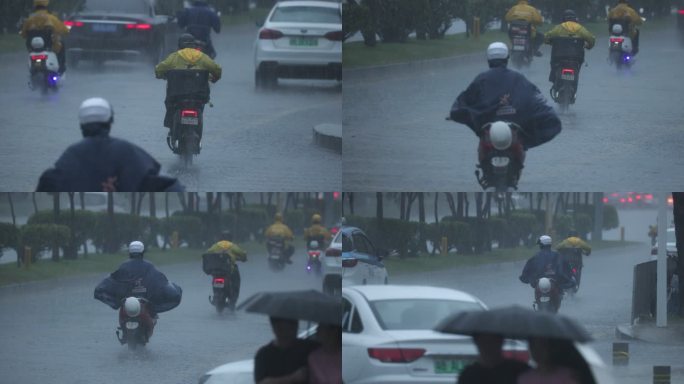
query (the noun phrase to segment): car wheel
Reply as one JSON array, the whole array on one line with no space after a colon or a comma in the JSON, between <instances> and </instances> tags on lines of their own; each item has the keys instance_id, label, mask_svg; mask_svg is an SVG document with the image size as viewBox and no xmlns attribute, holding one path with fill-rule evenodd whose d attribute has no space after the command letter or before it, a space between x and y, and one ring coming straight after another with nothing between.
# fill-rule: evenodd
<instances>
[{"instance_id":1,"label":"car wheel","mask_svg":"<svg viewBox=\"0 0 684 384\"><path fill-rule=\"evenodd\" d=\"M323 283L323 292L330 295L335 296L341 296L341 279L339 276L329 275L324 278Z\"/></svg>"}]
</instances>

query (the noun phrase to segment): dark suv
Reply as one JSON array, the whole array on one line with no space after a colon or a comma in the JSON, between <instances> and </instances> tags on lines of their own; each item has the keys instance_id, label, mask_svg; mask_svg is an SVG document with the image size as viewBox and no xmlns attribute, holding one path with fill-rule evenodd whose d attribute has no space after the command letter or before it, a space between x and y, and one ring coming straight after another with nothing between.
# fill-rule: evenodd
<instances>
[{"instance_id":1,"label":"dark suv","mask_svg":"<svg viewBox=\"0 0 684 384\"><path fill-rule=\"evenodd\" d=\"M128 59L132 57L146 56L154 65L164 59L166 54L175 47L174 39L178 36L178 28L174 19L168 16L155 14L155 10L151 0L80 0L73 12L64 22L71 29L66 41L67 57L71 65L76 66L81 59L93 60L99 63L113 59Z\"/></svg>"}]
</instances>

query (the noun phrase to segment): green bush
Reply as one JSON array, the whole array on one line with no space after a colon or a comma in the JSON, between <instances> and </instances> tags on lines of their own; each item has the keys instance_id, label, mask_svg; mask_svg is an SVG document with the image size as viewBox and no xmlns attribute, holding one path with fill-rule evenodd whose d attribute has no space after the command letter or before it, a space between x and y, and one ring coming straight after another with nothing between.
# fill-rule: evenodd
<instances>
[{"instance_id":1,"label":"green bush","mask_svg":"<svg viewBox=\"0 0 684 384\"><path fill-rule=\"evenodd\" d=\"M99 249L105 248L107 239L111 239L113 250L117 250L135 240L143 240L150 237L155 219L151 218L122 213L114 213L112 222L106 212L96 213L95 234L92 240L95 246Z\"/></svg>"},{"instance_id":2,"label":"green bush","mask_svg":"<svg viewBox=\"0 0 684 384\"><path fill-rule=\"evenodd\" d=\"M458 254L472 254L474 250L473 233L470 224L465 222L456 220L452 218L444 218L439 225L439 229L440 237L437 241L441 241L441 237L447 237L449 247L455 246Z\"/></svg>"},{"instance_id":3,"label":"green bush","mask_svg":"<svg viewBox=\"0 0 684 384\"><path fill-rule=\"evenodd\" d=\"M5 248L11 248L17 250L18 246L19 238L19 230L14 225L7 223L0 223L0 258L2 255L2 250Z\"/></svg>"},{"instance_id":4,"label":"green bush","mask_svg":"<svg viewBox=\"0 0 684 384\"><path fill-rule=\"evenodd\" d=\"M34 260L36 260L36 255L40 252L57 247L64 249L68 246L71 234L69 228L63 225L55 224L27 224L22 227L20 231L21 245L31 247Z\"/></svg>"},{"instance_id":5,"label":"green bush","mask_svg":"<svg viewBox=\"0 0 684 384\"><path fill-rule=\"evenodd\" d=\"M53 210L45 210L37 212L30 216L27 224L58 224L66 226L73 230L76 244L75 246L82 244L89 239L93 239L97 237L97 224L98 218L104 213L84 210L75 210L73 225L71 222L71 214L69 210L65 210L61 211L56 222Z\"/></svg>"}]
</instances>

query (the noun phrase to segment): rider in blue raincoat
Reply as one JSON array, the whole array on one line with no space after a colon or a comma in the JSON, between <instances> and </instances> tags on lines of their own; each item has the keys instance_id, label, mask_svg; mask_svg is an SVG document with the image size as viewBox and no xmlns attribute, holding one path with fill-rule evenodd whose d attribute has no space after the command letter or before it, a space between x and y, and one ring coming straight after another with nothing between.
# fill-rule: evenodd
<instances>
[{"instance_id":1,"label":"rider in blue raincoat","mask_svg":"<svg viewBox=\"0 0 684 384\"><path fill-rule=\"evenodd\" d=\"M574 287L575 283L573 278L567 274L567 270L562 265L562 260L558 252L551 250L551 237L544 235L537 240L540 249L538 253L528 260L525 265L522 273L519 278L522 283L529 284L535 288L539 279L543 277L552 277L558 282L560 289L568 289Z\"/></svg>"},{"instance_id":2,"label":"rider in blue raincoat","mask_svg":"<svg viewBox=\"0 0 684 384\"><path fill-rule=\"evenodd\" d=\"M216 54L211 38L211 30L213 29L215 33L220 33L221 23L220 19L215 11L210 7L206 1L196 0L192 2L192 7L186 8L181 11L177 14L178 25L196 38L206 44L204 51L211 59L215 58Z\"/></svg>"}]
</instances>

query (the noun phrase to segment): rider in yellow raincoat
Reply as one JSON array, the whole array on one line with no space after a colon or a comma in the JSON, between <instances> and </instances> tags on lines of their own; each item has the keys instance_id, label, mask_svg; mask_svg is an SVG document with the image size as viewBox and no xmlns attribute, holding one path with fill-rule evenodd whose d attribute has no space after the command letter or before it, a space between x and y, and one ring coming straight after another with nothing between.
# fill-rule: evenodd
<instances>
[{"instance_id":1,"label":"rider in yellow raincoat","mask_svg":"<svg viewBox=\"0 0 684 384\"><path fill-rule=\"evenodd\" d=\"M314 214L311 219L312 225L304 230L304 237L306 241L308 246L309 241L319 239L323 239L323 242L327 244L330 240L331 236L329 231L325 227L321 225L321 216L318 214ZM326 244L319 244L320 247L324 247Z\"/></svg>"},{"instance_id":2,"label":"rider in yellow raincoat","mask_svg":"<svg viewBox=\"0 0 684 384\"><path fill-rule=\"evenodd\" d=\"M170 70L207 70L210 74L210 80L214 83L220 79L222 74L222 68L208 56L202 52L199 48L201 44L191 34L182 34L178 41L179 50L171 54L163 61L155 67L155 72L156 78L161 79L165 78L166 72ZM164 123L164 127L171 128L173 121L173 105L176 100L175 96L167 94L165 102L167 108ZM207 85L206 94L202 95L208 103L209 99L209 88Z\"/></svg>"},{"instance_id":3,"label":"rider in yellow raincoat","mask_svg":"<svg viewBox=\"0 0 684 384\"><path fill-rule=\"evenodd\" d=\"M265 236L268 240L272 239L281 238L284 242L284 255L286 258L288 263L291 263L290 259L294 252L294 247L291 243L294 238L293 233L289 227L283 223L283 217L281 213L276 213L274 219L274 223L266 229Z\"/></svg>"},{"instance_id":4,"label":"rider in yellow raincoat","mask_svg":"<svg viewBox=\"0 0 684 384\"><path fill-rule=\"evenodd\" d=\"M212 253L227 254L231 260L231 274L230 278L233 297L232 301L237 302L240 290L240 280L241 280L237 262L238 261L247 262L247 253L239 247L236 243L232 242L232 234L228 231L223 231L220 236L221 240L212 245L205 253Z\"/></svg>"},{"instance_id":5,"label":"rider in yellow raincoat","mask_svg":"<svg viewBox=\"0 0 684 384\"><path fill-rule=\"evenodd\" d=\"M529 5L527 0L519 0L516 5L509 10L505 16L505 21L510 22L517 20L523 20L531 24L531 38L534 43L535 56L543 56L539 50L544 40L544 34L538 32L536 27L543 25L543 19L539 11L534 7Z\"/></svg>"},{"instance_id":6,"label":"rider in yellow raincoat","mask_svg":"<svg viewBox=\"0 0 684 384\"><path fill-rule=\"evenodd\" d=\"M52 50L57 56L59 64L59 71L61 75L66 70L64 49L62 37L68 34L69 30L59 18L48 12L47 8L49 4L49 0L34 0L33 4L34 8L34 12L29 17L23 24L20 33L21 38L27 39L31 31L43 30L47 29L51 31L52 45ZM30 48L30 41L27 41L27 48Z\"/></svg>"},{"instance_id":7,"label":"rider in yellow raincoat","mask_svg":"<svg viewBox=\"0 0 684 384\"><path fill-rule=\"evenodd\" d=\"M627 0L619 0L617 6L611 9L608 14L609 27L612 27L613 21L616 20L629 20L629 34L632 40L633 49L632 53L634 56L638 52L639 44L639 31L636 26L643 24L643 21L639 14L632 8L628 4Z\"/></svg>"},{"instance_id":8,"label":"rider in yellow raincoat","mask_svg":"<svg viewBox=\"0 0 684 384\"><path fill-rule=\"evenodd\" d=\"M564 260L567 262L572 262L572 264L579 268L583 267L582 255L590 256L592 250L591 246L580 238L576 230L572 229L568 232L568 237L556 245L556 249Z\"/></svg>"},{"instance_id":9,"label":"rider in yellow raincoat","mask_svg":"<svg viewBox=\"0 0 684 384\"><path fill-rule=\"evenodd\" d=\"M554 37L572 37L584 40L586 49L589 50L595 45L595 36L584 27L578 23L578 20L576 14L573 10L565 10L563 16L564 22L556 26L545 34L545 41L547 44L551 44ZM551 61L551 72L549 76L549 81L553 82L554 69L557 63L552 56ZM579 67L580 69L584 58L582 53Z\"/></svg>"}]
</instances>

